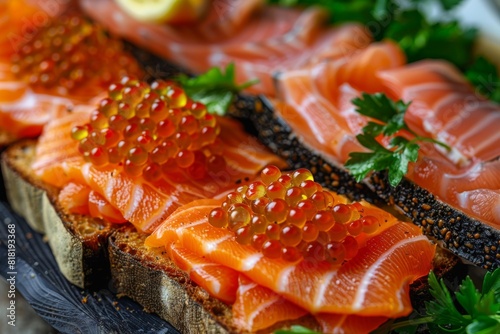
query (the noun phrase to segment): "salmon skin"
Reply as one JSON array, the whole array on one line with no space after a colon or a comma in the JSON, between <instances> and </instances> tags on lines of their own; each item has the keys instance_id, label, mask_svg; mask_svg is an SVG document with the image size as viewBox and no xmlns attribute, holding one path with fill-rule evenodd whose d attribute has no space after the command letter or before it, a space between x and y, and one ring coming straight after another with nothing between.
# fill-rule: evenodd
<instances>
[{"instance_id":1,"label":"salmon skin","mask_svg":"<svg viewBox=\"0 0 500 334\"><path fill-rule=\"evenodd\" d=\"M325 14L316 8L302 12L293 9L268 6L261 10L262 0L243 1L213 1L206 19L188 27L151 24L136 21L127 15L111 0L98 1L90 0L79 1L84 11L98 22L104 25L112 32L154 53L187 69L193 73L203 73L211 67L224 67L232 62L236 63L236 82L244 82L258 78L259 83L250 87L249 91L255 93L264 93L270 96L274 95L273 73L302 67L309 64L351 53L366 46L372 39L362 26L352 24L334 28L324 26Z\"/></svg>"},{"instance_id":2,"label":"salmon skin","mask_svg":"<svg viewBox=\"0 0 500 334\"><path fill-rule=\"evenodd\" d=\"M208 222L208 216L212 209L219 207L221 202L216 200L201 200L179 208L146 239L146 247L166 247L167 251L172 248L182 247L198 257L193 263L205 262L222 265L245 275L245 281L240 281L234 306L237 310L237 320L244 315L247 319L259 319L258 311L264 307L251 308L240 304L239 297L243 290L246 294L251 289L257 289L254 293L260 296L258 300L265 300L267 305L277 303L289 309L288 302L317 316L325 329L346 326L351 322L345 319L355 315L365 319L366 328L361 332L367 332L377 327L389 317L396 317L408 314L411 310L408 293L408 283L429 272L435 248L416 226L391 219L380 218L388 224L376 235L369 238L355 257L340 266L322 262L311 263L306 260L291 262L266 257L249 245L243 245L235 241L235 234L227 229L213 227ZM303 314L292 308L289 315L290 320ZM372 207L370 214L375 215L383 211ZM284 320L276 309L276 321ZM246 326L251 326L252 322L245 321Z\"/></svg>"}]
</instances>

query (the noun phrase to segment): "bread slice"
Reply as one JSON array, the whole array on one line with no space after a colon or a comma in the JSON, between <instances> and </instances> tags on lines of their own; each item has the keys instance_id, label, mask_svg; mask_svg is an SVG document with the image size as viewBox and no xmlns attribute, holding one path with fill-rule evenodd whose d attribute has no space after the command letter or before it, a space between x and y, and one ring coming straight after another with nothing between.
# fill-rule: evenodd
<instances>
[{"instance_id":1,"label":"bread slice","mask_svg":"<svg viewBox=\"0 0 500 334\"><path fill-rule=\"evenodd\" d=\"M161 249L146 249L144 242L146 235L139 233L130 224L119 229L100 219L66 213L57 200L57 190L44 184L34 176L30 168L34 158L36 141L32 140L24 140L9 147L2 153L2 167L8 199L13 209L27 221L29 225L46 236L59 268L65 277L78 287L95 289L107 286L111 275L114 288L119 295L128 296L140 303L146 311L153 312L169 322L183 333L226 333L235 332L236 328L232 324L231 307L212 297L204 290L191 281L186 273L177 268ZM311 316L301 318L300 323L311 328L318 326ZM281 322L268 330L273 330L291 325L291 323Z\"/></svg>"},{"instance_id":2,"label":"bread slice","mask_svg":"<svg viewBox=\"0 0 500 334\"><path fill-rule=\"evenodd\" d=\"M130 297L142 305L146 311L155 313L166 320L183 333L231 333L237 331L232 322L232 314L231 307L212 297L203 289L190 280L188 275L176 267L168 257L167 252L162 248L148 248L144 245L145 235L138 232L130 225L114 232L110 237L108 246L112 280L113 286L119 295ZM441 278L453 269L458 267L459 259L444 249L438 248L434 262L435 274ZM262 331L264 333L269 333L281 328L288 328L292 325L299 325L319 331L319 325L312 316L308 315L296 320L280 322ZM425 300L429 299L428 287L425 277L411 285L411 292L415 306L423 306Z\"/></svg>"},{"instance_id":3,"label":"bread slice","mask_svg":"<svg viewBox=\"0 0 500 334\"><path fill-rule=\"evenodd\" d=\"M111 224L99 219L65 213L63 209L57 202L57 190L38 180L33 174L30 167L34 157L36 141L32 140L23 140L7 148L2 154L2 171L8 200L14 211L24 218L33 229L45 234L61 271L69 281L79 287L84 288L106 286L109 280L109 263L107 253L107 239L113 229Z\"/></svg>"},{"instance_id":4,"label":"bread slice","mask_svg":"<svg viewBox=\"0 0 500 334\"><path fill-rule=\"evenodd\" d=\"M2 153L1 165L7 197L12 208L16 213L23 217L34 230L43 233L44 229L42 217L42 197L46 190L52 191L45 185L34 177L31 172L30 168L33 157L34 159L36 141L32 140L24 140L11 146Z\"/></svg>"},{"instance_id":5,"label":"bread slice","mask_svg":"<svg viewBox=\"0 0 500 334\"><path fill-rule=\"evenodd\" d=\"M97 288L109 283L110 276L112 285L118 295L131 297L143 306L146 311L155 313L172 324L182 333L230 333L238 331L233 322L231 307L212 297L205 290L189 279L188 275L174 265L162 248L151 249L144 246L145 235L136 231L130 224L117 228L101 220L83 216L67 214L57 202L57 191L43 184L32 175L29 167L34 156L35 141L27 140L18 143L8 148L2 155L2 165L9 199L19 213L31 220L30 225L38 226L39 230L45 233L60 269L70 282L82 288ZM278 323L261 332L269 332L296 324L319 330L319 326L312 316L308 315L297 320ZM459 259L446 252L438 252L435 267L442 274L457 266ZM425 293L428 289L424 279L411 286L412 294L420 304L429 295ZM34 221L40 219L41 223Z\"/></svg>"},{"instance_id":6,"label":"bread slice","mask_svg":"<svg viewBox=\"0 0 500 334\"><path fill-rule=\"evenodd\" d=\"M232 333L238 331L232 322L232 314L231 307L212 297L205 290L194 283L185 272L177 268L169 258L163 248L149 249L144 246L145 235L138 233L133 227L129 226L114 232L111 236L108 247L113 285L119 295L128 296L142 305L146 311L155 313L166 320L183 333ZM288 327L294 324L300 324L309 328L317 328L319 324L310 316L305 316L300 319L293 321L278 323L262 332L268 333L280 328Z\"/></svg>"}]
</instances>

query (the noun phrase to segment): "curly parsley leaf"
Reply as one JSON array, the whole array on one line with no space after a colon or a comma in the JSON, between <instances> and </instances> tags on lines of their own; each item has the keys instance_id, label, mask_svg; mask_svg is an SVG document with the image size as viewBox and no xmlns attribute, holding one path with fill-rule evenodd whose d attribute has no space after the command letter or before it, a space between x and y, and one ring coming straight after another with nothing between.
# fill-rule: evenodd
<instances>
[{"instance_id":1,"label":"curly parsley leaf","mask_svg":"<svg viewBox=\"0 0 500 334\"><path fill-rule=\"evenodd\" d=\"M483 280L482 291L476 288L472 279L468 276L462 281L457 291L452 294L447 287L443 280L438 280L433 272L429 273L428 280L430 287L430 293L434 299L426 303L426 309L425 314L406 320L389 323L381 327L384 331L388 332L392 330L399 332L409 329L413 329L417 326L426 324L432 333L483 334L491 334L500 333L500 268L492 272L487 272Z\"/></svg>"},{"instance_id":2,"label":"curly parsley leaf","mask_svg":"<svg viewBox=\"0 0 500 334\"><path fill-rule=\"evenodd\" d=\"M219 68L213 67L205 73L195 77L189 77L183 74L177 77L176 79L184 89L187 95L192 99L203 103L206 105L208 112L220 115L224 115L233 101L235 96L242 90L256 83L256 79L239 85L235 81L235 66L231 62L226 68L224 72Z\"/></svg>"},{"instance_id":3,"label":"curly parsley leaf","mask_svg":"<svg viewBox=\"0 0 500 334\"><path fill-rule=\"evenodd\" d=\"M409 105L401 101L394 102L385 95L380 93L372 94L363 93L361 98L356 98L351 102L357 107L356 111L361 114L376 119L386 124L384 125L371 122L368 125L370 130L369 134L376 135L383 134L388 136L393 134L402 129L409 130L404 121L404 115Z\"/></svg>"},{"instance_id":4,"label":"curly parsley leaf","mask_svg":"<svg viewBox=\"0 0 500 334\"><path fill-rule=\"evenodd\" d=\"M452 326L453 329L463 328L468 324L468 320L458 311L455 305L450 293L443 280L438 280L432 271L429 275L428 280L430 287L430 293L436 299L426 303L426 310L427 314L433 316L434 318L432 325L436 325L438 329L449 329L442 326ZM472 280L469 278L463 282L461 288L466 289ZM473 283L472 286L474 288Z\"/></svg>"},{"instance_id":5,"label":"curly parsley leaf","mask_svg":"<svg viewBox=\"0 0 500 334\"><path fill-rule=\"evenodd\" d=\"M469 67L465 73L467 78L476 88L479 93L484 96L496 102L500 103L500 78L498 74L497 69L494 64L493 64L484 57L478 57L473 64Z\"/></svg>"},{"instance_id":6,"label":"curly parsley leaf","mask_svg":"<svg viewBox=\"0 0 500 334\"><path fill-rule=\"evenodd\" d=\"M417 161L418 155L418 151L420 147L416 142L423 141L431 142L442 146L448 148L445 144L430 138L419 136L411 131L404 120L404 116L410 104L402 101L392 101L385 95L380 93L374 94L363 93L361 97L353 99L352 103L357 107L356 111L377 121L377 122L370 121L363 129L363 133L356 137L359 143L364 147L370 150L370 152L353 152L349 154L349 158L345 164L346 167L352 174L358 182L364 178L372 171L379 171L388 170L389 183L395 187L402 179L408 170L408 163ZM396 136L390 139L388 148L381 145L377 139L380 136L392 136L402 130L409 132L415 137L409 140L401 136Z\"/></svg>"}]
</instances>

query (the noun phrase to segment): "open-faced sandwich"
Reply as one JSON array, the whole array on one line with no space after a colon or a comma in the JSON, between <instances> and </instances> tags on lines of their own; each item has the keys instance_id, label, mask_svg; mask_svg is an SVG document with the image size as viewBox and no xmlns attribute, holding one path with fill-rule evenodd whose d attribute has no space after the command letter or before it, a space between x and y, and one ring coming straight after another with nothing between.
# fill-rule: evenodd
<instances>
[{"instance_id":1,"label":"open-faced sandwich","mask_svg":"<svg viewBox=\"0 0 500 334\"><path fill-rule=\"evenodd\" d=\"M298 9L265 4L261 1L181 1L83 0L70 4L63 14L57 13L29 39L7 53L0 68L6 94L0 96L0 129L12 143L2 154L2 169L10 204L37 231L45 233L62 273L77 287L98 287L111 279L119 294L131 297L185 333L272 332L282 328L333 333L369 333L411 313L416 287L409 284L422 278L421 290L430 271L449 271L458 259L440 247L491 272L500 265L500 193L499 144L500 109L495 92L475 89L482 66L497 69L482 59L473 66L467 78L456 66L465 68L471 59L456 56L445 60L416 60L440 55L410 48L398 36L395 21L388 22L383 34L357 23L327 24L328 14L320 7ZM486 273L482 299L472 292L458 301L471 316L442 317L441 310L455 306L432 272L429 278L432 296L439 299L426 305L429 316L409 325L435 322L434 327L446 330L499 329L500 271ZM183 75L147 81L163 73L144 71L116 36L124 38L149 51L200 76ZM395 8L389 0L385 5L395 16L427 24L429 34L461 28L443 23L429 24L417 8ZM347 22L349 15L370 13L369 19L384 22L369 2L352 12L349 3L340 1L330 8ZM428 36L430 49L433 43L472 45L473 37ZM5 10L10 29L16 29L18 8L8 1ZM245 132L249 124L267 148ZM234 97L240 90L263 96ZM141 65L151 69L144 57Z\"/></svg>"}]
</instances>

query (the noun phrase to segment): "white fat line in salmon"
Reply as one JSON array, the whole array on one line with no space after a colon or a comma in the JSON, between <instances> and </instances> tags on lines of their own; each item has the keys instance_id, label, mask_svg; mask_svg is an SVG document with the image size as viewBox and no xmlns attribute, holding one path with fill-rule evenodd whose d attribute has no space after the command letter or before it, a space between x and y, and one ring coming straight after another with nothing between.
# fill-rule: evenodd
<instances>
[{"instance_id":1,"label":"white fat line in salmon","mask_svg":"<svg viewBox=\"0 0 500 334\"><path fill-rule=\"evenodd\" d=\"M466 140L470 139L469 138L479 134L484 128L485 127L498 119L500 119L500 113L490 113L490 114L469 128L467 132L464 132L460 138L455 143L455 145L459 145ZM481 150L476 147L476 152L478 152ZM499 135L498 131L495 135Z\"/></svg>"},{"instance_id":2,"label":"white fat line in salmon","mask_svg":"<svg viewBox=\"0 0 500 334\"><path fill-rule=\"evenodd\" d=\"M399 248L408 244L417 242L421 241L425 241L430 242L426 236L421 235L408 239L404 239L400 241L394 245L382 254L370 267L366 272L364 276L360 281L359 288L356 294L353 304L353 309L357 311L361 310L363 308L363 304L365 300L365 296L368 290L368 288L372 279L375 278L375 274L379 268L389 256L395 252L395 250ZM402 302L400 298L398 301L400 306L399 311L402 311L404 307Z\"/></svg>"},{"instance_id":3,"label":"white fat line in salmon","mask_svg":"<svg viewBox=\"0 0 500 334\"><path fill-rule=\"evenodd\" d=\"M142 229L146 231L148 230L158 222L164 219L165 215L165 212L169 212L167 211L172 207L174 203L179 203L178 197L172 194L168 196L164 204L157 209L154 213L148 220L144 222Z\"/></svg>"},{"instance_id":4,"label":"white fat line in salmon","mask_svg":"<svg viewBox=\"0 0 500 334\"><path fill-rule=\"evenodd\" d=\"M256 308L254 310L250 316L248 318L248 325L250 329L253 325L254 320L260 313L264 311L270 306L278 302L282 301L281 296L280 296L276 294L275 296L267 301L261 304Z\"/></svg>"},{"instance_id":5,"label":"white fat line in salmon","mask_svg":"<svg viewBox=\"0 0 500 334\"><path fill-rule=\"evenodd\" d=\"M262 253L258 252L255 253L249 256L243 260L242 261L241 271L244 272L246 272L252 270L256 265L264 256Z\"/></svg>"},{"instance_id":6,"label":"white fat line in salmon","mask_svg":"<svg viewBox=\"0 0 500 334\"><path fill-rule=\"evenodd\" d=\"M226 235L220 238L209 242L205 242L203 246L203 250L204 254L208 254L212 253L216 248L217 250L218 245L223 242L232 238L233 236L229 234ZM206 220L203 222L207 222Z\"/></svg>"},{"instance_id":7,"label":"white fat line in salmon","mask_svg":"<svg viewBox=\"0 0 500 334\"><path fill-rule=\"evenodd\" d=\"M124 218L129 219L132 217L133 213L136 212L139 207L142 203L143 201L142 200L144 196L144 190L143 185L137 185L137 184L133 186L133 187L129 201L129 205L125 209L123 214Z\"/></svg>"},{"instance_id":8,"label":"white fat line in salmon","mask_svg":"<svg viewBox=\"0 0 500 334\"><path fill-rule=\"evenodd\" d=\"M258 284L250 280L248 284L240 284L238 288L239 292L243 295L246 292L258 286Z\"/></svg>"},{"instance_id":9,"label":"white fat line in salmon","mask_svg":"<svg viewBox=\"0 0 500 334\"><path fill-rule=\"evenodd\" d=\"M317 291L316 295L314 297L314 307L318 309L322 306L323 302L324 295L325 295L328 284L322 284ZM338 271L331 271L326 273L325 273L323 277L320 281L323 282L327 283L332 281L334 277L336 277L338 273Z\"/></svg>"},{"instance_id":10,"label":"white fat line in salmon","mask_svg":"<svg viewBox=\"0 0 500 334\"><path fill-rule=\"evenodd\" d=\"M205 223L206 221L206 219L202 218L204 219L200 219L193 222L185 225L176 229L176 233L179 237L183 234L183 230L187 229L188 228L200 225ZM168 218L171 220L176 217L173 217L172 215ZM183 213L187 211L189 211L188 210L181 212ZM192 208L195 209L199 209L197 208Z\"/></svg>"}]
</instances>

